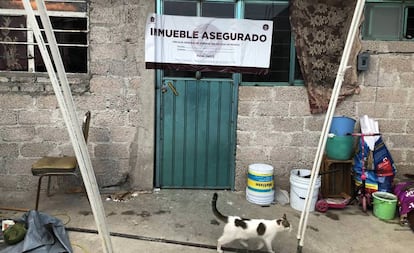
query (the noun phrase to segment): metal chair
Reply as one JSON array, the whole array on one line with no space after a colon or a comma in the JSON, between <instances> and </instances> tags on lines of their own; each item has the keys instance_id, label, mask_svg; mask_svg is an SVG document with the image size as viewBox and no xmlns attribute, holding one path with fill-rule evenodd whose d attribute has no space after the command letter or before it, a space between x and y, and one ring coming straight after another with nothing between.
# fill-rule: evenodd
<instances>
[{"instance_id":1,"label":"metal chair","mask_svg":"<svg viewBox=\"0 0 414 253\"><path fill-rule=\"evenodd\" d=\"M42 179L44 176L48 176L47 195L48 197L51 196L50 192L50 188L51 176L74 176L78 177L76 172L78 165L77 161L75 156L53 157L47 156L41 158L35 162L32 166L31 171L34 176L39 176L37 191L36 202L35 210L38 210L39 201L41 186ZM87 143L88 138L90 121L91 115L90 111L86 112L83 120L82 129L85 140Z\"/></svg>"}]
</instances>

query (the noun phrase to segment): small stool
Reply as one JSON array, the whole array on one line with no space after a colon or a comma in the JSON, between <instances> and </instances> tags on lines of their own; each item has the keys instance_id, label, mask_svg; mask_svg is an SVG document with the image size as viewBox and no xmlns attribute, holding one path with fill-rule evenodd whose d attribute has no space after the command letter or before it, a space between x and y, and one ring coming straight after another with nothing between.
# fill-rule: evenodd
<instances>
[{"instance_id":1,"label":"small stool","mask_svg":"<svg viewBox=\"0 0 414 253\"><path fill-rule=\"evenodd\" d=\"M324 198L342 198L341 191L351 196L353 195L353 188L351 171L353 166L353 159L347 160L335 160L327 158L325 155L321 166L321 193Z\"/></svg>"}]
</instances>

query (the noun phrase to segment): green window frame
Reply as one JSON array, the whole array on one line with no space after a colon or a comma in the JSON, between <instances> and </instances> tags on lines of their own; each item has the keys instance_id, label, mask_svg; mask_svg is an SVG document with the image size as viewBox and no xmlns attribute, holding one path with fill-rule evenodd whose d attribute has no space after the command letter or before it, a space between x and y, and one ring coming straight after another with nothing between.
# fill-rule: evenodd
<instances>
[{"instance_id":1,"label":"green window frame","mask_svg":"<svg viewBox=\"0 0 414 253\"><path fill-rule=\"evenodd\" d=\"M414 37L414 0L367 0L364 13L365 17L362 32L362 39L365 40L398 41L412 40Z\"/></svg>"}]
</instances>

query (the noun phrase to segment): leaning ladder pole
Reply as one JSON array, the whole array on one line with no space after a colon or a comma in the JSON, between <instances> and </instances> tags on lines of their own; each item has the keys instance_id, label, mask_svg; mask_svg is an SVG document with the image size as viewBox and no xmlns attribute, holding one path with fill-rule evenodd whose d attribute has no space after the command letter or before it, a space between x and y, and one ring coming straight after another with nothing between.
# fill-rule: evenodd
<instances>
[{"instance_id":1,"label":"leaning ladder pole","mask_svg":"<svg viewBox=\"0 0 414 253\"><path fill-rule=\"evenodd\" d=\"M36 0L37 8L41 18L50 47L55 66L54 67L40 30L35 15L29 0L23 0L23 4L27 14L28 22L33 30L35 36L44 62L46 67L60 108L76 155L91 207L100 236L102 240L103 252L108 253L112 253L113 251L109 232L107 228L104 211L92 165L87 148L76 113L75 107L66 74L57 44L49 18L47 14L46 7L43 0ZM59 81L55 71L55 67L59 77Z\"/></svg>"},{"instance_id":2,"label":"leaning ladder pole","mask_svg":"<svg viewBox=\"0 0 414 253\"><path fill-rule=\"evenodd\" d=\"M349 59L350 53L357 33L365 3L365 0L358 0L356 6L346 41L343 53L338 70L334 86L324 122L313 166L311 174L310 183L305 201L304 209L301 214L297 237L298 240L297 253L301 253L303 248L305 235L309 214L311 199L313 195L315 184L318 177L323 155L325 148L328 134L332 121L333 115L335 111L337 102Z\"/></svg>"}]
</instances>

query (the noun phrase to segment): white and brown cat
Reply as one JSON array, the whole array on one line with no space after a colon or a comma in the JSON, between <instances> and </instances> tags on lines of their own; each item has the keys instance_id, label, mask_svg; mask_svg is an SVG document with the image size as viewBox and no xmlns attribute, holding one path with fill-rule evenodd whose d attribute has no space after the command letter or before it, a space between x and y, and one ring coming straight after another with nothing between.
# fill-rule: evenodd
<instances>
[{"instance_id":1,"label":"white and brown cat","mask_svg":"<svg viewBox=\"0 0 414 253\"><path fill-rule=\"evenodd\" d=\"M272 248L272 242L278 232L291 230L291 226L284 213L282 218L273 220L259 219L248 219L235 216L226 216L219 212L216 205L218 196L215 192L212 199L212 210L215 216L220 220L225 223L222 236L218 239L217 246L217 252L221 253L223 250L221 249L222 245L227 244L235 240L240 240L240 242L243 246L247 247L246 241L250 239L261 239L261 244L259 248L263 247L264 244L269 252L274 252Z\"/></svg>"}]
</instances>

